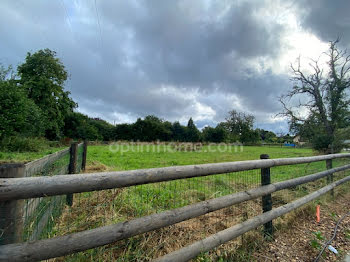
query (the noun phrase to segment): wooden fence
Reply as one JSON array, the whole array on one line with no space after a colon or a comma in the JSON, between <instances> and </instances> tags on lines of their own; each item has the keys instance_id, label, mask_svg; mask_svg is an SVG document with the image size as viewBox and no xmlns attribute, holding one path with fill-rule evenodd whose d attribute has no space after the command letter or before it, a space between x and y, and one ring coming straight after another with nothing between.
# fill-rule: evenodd
<instances>
[{"instance_id":1,"label":"wooden fence","mask_svg":"<svg viewBox=\"0 0 350 262\"><path fill-rule=\"evenodd\" d=\"M53 196L98 190L127 187L137 185L195 177L214 175L247 170L261 169L261 187L212 199L119 223L57 237L28 242L7 244L0 247L0 261L35 261L57 257L109 244L147 232L165 227L246 201L262 197L263 213L242 223L217 233L209 237L178 250L158 259L158 261L186 261L195 257L202 252L210 250L239 236L246 232L259 226L264 225L266 235L272 234L272 220L305 204L332 190L336 187L350 180L350 175L333 182L333 173L350 169L350 164L332 168L332 160L340 158L350 158L350 154L334 154L320 156L276 159L269 159L267 155L262 155L260 160L221 163L183 166L112 172L93 173L81 175L58 175L50 177L27 177L5 178L0 180L0 201L8 204L10 211L17 205L10 206L11 203L33 198ZM327 176L328 185L310 194L295 201L272 210L272 202L271 193L286 189L317 180ZM317 161L326 161L327 170L309 175L274 183L270 179L270 167L316 162ZM10 234L17 234L11 230Z\"/></svg>"},{"instance_id":2,"label":"wooden fence","mask_svg":"<svg viewBox=\"0 0 350 262\"><path fill-rule=\"evenodd\" d=\"M1 198L0 207L0 228L3 230L0 239L0 244L6 244L27 241L38 240L46 230L47 232L54 221L60 214L61 207L66 203L71 205L72 201L72 196L71 194L66 197L61 195L54 196L50 198L44 197L36 198L32 198L24 200L11 200L3 201ZM32 178L39 175L45 177L58 175L79 173L81 169L85 169L86 161L87 143L73 143L70 147L31 162L25 164L17 163L4 164L0 166L0 178Z\"/></svg>"}]
</instances>

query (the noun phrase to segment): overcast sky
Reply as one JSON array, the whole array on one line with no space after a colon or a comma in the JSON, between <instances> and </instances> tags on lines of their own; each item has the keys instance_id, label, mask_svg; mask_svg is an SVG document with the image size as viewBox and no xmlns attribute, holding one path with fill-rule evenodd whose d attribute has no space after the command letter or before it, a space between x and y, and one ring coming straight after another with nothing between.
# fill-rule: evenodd
<instances>
[{"instance_id":1,"label":"overcast sky","mask_svg":"<svg viewBox=\"0 0 350 262\"><path fill-rule=\"evenodd\" d=\"M291 87L289 66L299 55L303 58L316 58L327 49L329 41L342 37L341 45L348 48L350 44L350 1L306 0L257 1L166 0L122 1L92 0L0 0L0 62L5 65L11 64L16 66L24 61L27 52L34 52L40 49L49 48L56 51L71 76L65 87L71 91L73 99L79 103L78 111L116 123L132 122L141 117L152 114L171 121L180 120L184 125L191 116L199 128L205 125L215 125L224 119L228 111L233 109L250 113L256 116L256 126L279 132L288 132L286 121L274 116L282 109L276 98Z\"/></svg>"}]
</instances>

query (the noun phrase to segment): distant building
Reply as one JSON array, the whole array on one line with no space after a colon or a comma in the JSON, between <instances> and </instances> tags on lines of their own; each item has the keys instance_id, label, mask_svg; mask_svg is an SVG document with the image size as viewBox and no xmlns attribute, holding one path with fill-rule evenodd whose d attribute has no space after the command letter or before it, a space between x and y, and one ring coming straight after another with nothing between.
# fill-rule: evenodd
<instances>
[{"instance_id":1,"label":"distant building","mask_svg":"<svg viewBox=\"0 0 350 262\"><path fill-rule=\"evenodd\" d=\"M303 145L307 143L301 139L300 135L298 135L294 137L293 140L294 143L299 145Z\"/></svg>"},{"instance_id":2,"label":"distant building","mask_svg":"<svg viewBox=\"0 0 350 262\"><path fill-rule=\"evenodd\" d=\"M343 150L348 151L350 151L350 140L344 140L343 143L344 147Z\"/></svg>"}]
</instances>

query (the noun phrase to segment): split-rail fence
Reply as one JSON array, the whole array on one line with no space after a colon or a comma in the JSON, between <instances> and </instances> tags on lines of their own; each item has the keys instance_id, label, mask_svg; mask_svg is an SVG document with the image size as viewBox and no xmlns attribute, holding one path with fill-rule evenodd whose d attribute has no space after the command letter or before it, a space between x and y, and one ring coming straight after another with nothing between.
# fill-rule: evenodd
<instances>
[{"instance_id":1,"label":"split-rail fence","mask_svg":"<svg viewBox=\"0 0 350 262\"><path fill-rule=\"evenodd\" d=\"M72 174L77 168L71 164L78 146L77 144L72 150L69 168L53 176L21 176L32 167L43 165L39 160L36 164L31 164L26 167L20 166L13 166L9 177L5 167L1 169L0 190L1 215L5 218L2 229L7 236L14 236L9 241L0 246L0 261L35 261L58 257L106 245L144 233L168 226L253 199L262 198L262 207L263 213L180 249L157 259L157 261L186 261L229 241L259 226L264 225L264 233L267 237L273 233L272 220L277 218L333 190L338 186L350 181L350 175L345 176L333 182L333 174L350 169L350 163L333 168L332 160L342 158L350 158L350 154L335 154L306 157L270 159L268 155L261 155L261 160L256 160L170 167L111 172L106 172L82 174ZM199 202L189 205L114 224L70 234L45 239L20 242L18 237L23 229L23 222L11 224L11 218L21 216L24 200L44 199L49 197L67 195L67 203L71 204L73 200L73 194L77 193L126 187L159 182L230 173L255 169L261 169L261 186L252 189ZM270 167L293 165L316 162L318 161L326 161L326 170L319 172L271 184ZM277 208L272 208L272 193L321 179L327 178L327 185L301 198ZM82 162L86 162L86 149L84 155ZM55 156L68 153L63 151Z\"/></svg>"}]
</instances>

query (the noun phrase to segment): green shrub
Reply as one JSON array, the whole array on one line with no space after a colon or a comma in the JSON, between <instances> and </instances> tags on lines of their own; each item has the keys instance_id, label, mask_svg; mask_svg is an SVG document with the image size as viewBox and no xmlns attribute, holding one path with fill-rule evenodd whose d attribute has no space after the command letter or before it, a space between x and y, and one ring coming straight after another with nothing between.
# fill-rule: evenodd
<instances>
[{"instance_id":1,"label":"green shrub","mask_svg":"<svg viewBox=\"0 0 350 262\"><path fill-rule=\"evenodd\" d=\"M50 142L43 138L33 138L17 136L10 136L12 137L7 137L1 140L0 143L0 149L4 151L15 152L39 152L46 149L50 147L49 143Z\"/></svg>"},{"instance_id":2,"label":"green shrub","mask_svg":"<svg viewBox=\"0 0 350 262\"><path fill-rule=\"evenodd\" d=\"M0 140L10 136L14 136L18 135L25 136L40 136L44 134L45 124L45 118L40 108L30 99L26 95L23 89L17 86L14 81L0 82L0 124Z\"/></svg>"}]
</instances>

